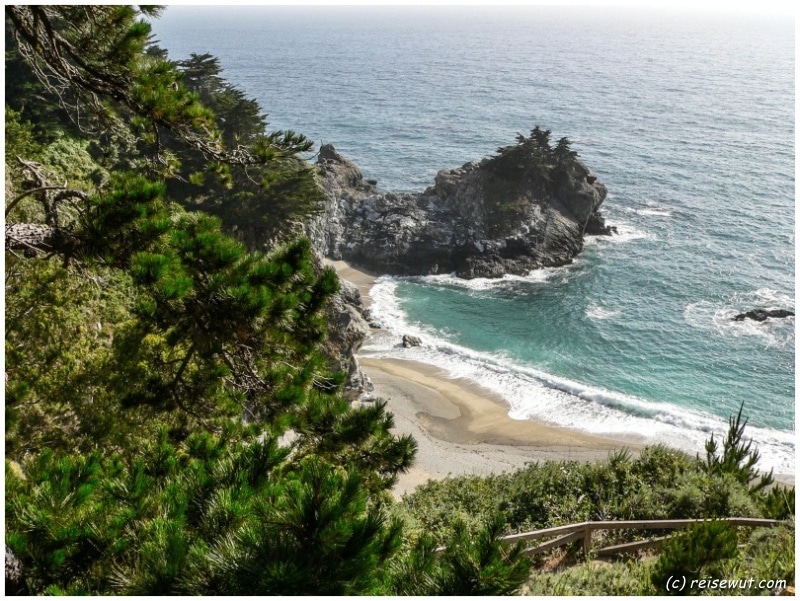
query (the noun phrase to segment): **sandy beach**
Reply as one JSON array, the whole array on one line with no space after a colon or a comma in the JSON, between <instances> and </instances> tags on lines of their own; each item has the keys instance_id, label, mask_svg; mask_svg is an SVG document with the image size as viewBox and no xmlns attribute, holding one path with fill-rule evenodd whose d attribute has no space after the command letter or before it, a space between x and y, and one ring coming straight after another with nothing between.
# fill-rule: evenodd
<instances>
[{"instance_id":1,"label":"sandy beach","mask_svg":"<svg viewBox=\"0 0 800 601\"><path fill-rule=\"evenodd\" d=\"M550 459L561 460L603 461L610 451L624 447L636 453L642 446L635 441L615 440L594 436L575 430L555 427L529 420L513 420L508 415L508 408L502 398L467 380L451 378L438 368L418 362L376 358L361 354L358 358L363 371L369 376L375 387L373 395L386 400L388 409L394 414L396 434L411 434L419 445L415 464L408 473L401 475L393 493L399 497L431 479L467 474L485 475L518 469L528 463ZM342 261L325 260L344 278L359 287L365 307L370 305L369 291L376 276L355 268Z\"/></svg>"},{"instance_id":2,"label":"sandy beach","mask_svg":"<svg viewBox=\"0 0 800 601\"><path fill-rule=\"evenodd\" d=\"M501 399L465 380L449 378L436 368L417 362L361 357L358 361L375 386L374 395L384 399L395 420L395 431L399 434L411 434L419 445L415 464L407 474L401 475L393 493L399 497L431 479L467 474L484 475L519 469L527 463L551 459L560 460L601 461L606 459L609 451L625 447L635 452L642 447L634 443L601 438L571 430L554 427L529 420L514 420L509 417Z\"/></svg>"}]
</instances>

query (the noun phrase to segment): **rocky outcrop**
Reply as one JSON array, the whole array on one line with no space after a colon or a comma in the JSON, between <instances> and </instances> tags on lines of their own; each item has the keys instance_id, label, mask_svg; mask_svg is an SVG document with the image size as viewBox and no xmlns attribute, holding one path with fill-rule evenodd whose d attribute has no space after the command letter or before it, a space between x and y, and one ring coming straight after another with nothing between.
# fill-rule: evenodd
<instances>
[{"instance_id":1,"label":"rocky outcrop","mask_svg":"<svg viewBox=\"0 0 800 601\"><path fill-rule=\"evenodd\" d=\"M421 346L422 342L420 338L415 336L406 334L402 338L402 346L405 348L409 348Z\"/></svg>"},{"instance_id":2,"label":"rocky outcrop","mask_svg":"<svg viewBox=\"0 0 800 601\"><path fill-rule=\"evenodd\" d=\"M402 275L423 275L455 272L460 278L499 277L507 273L524 274L536 268L568 264L581 251L588 224L591 232L611 234L597 213L606 195L606 188L561 140L556 148L550 148L546 135L537 128L529 138L519 137L517 145L500 149L498 156L437 173L433 186L420 193L395 194L379 191L374 181L365 180L359 169L330 145L323 146L319 152L318 166L327 199L323 212L307 226L307 231L320 253L334 259L342 259L382 273Z\"/></svg>"},{"instance_id":3,"label":"rocky outcrop","mask_svg":"<svg viewBox=\"0 0 800 601\"><path fill-rule=\"evenodd\" d=\"M342 394L352 401L373 390L373 385L369 378L360 369L355 355L372 328L366 318L365 312L358 288L345 280L340 279L340 289L329 304L327 310L328 335L323 346L322 351L334 371L347 373L347 377ZM323 262L318 258L320 266Z\"/></svg>"},{"instance_id":4,"label":"rocky outcrop","mask_svg":"<svg viewBox=\"0 0 800 601\"><path fill-rule=\"evenodd\" d=\"M784 318L794 316L794 312L784 309L755 309L737 315L732 318L732 321L742 321L748 319L760 322L766 321L769 318Z\"/></svg>"},{"instance_id":5,"label":"rocky outcrop","mask_svg":"<svg viewBox=\"0 0 800 601\"><path fill-rule=\"evenodd\" d=\"M584 233L586 235L601 236L610 236L618 233L616 226L611 226L607 225L604 218L598 210L590 218L586 225Z\"/></svg>"}]
</instances>

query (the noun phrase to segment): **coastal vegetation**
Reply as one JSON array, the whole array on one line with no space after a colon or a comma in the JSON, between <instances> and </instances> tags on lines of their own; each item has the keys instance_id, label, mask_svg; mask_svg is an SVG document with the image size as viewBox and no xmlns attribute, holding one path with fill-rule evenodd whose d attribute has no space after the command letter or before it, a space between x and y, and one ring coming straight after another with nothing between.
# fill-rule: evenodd
<instances>
[{"instance_id":1,"label":"coastal vegetation","mask_svg":"<svg viewBox=\"0 0 800 601\"><path fill-rule=\"evenodd\" d=\"M339 394L344 375L330 371L320 349L326 335L325 308L339 285L334 271L322 268L295 224L313 211L320 196L314 173L301 156L311 143L294 132L268 132L256 104L221 79L216 61L205 55L174 64L152 43L147 22L159 9L118 6L7 6L6 11L8 88L6 166L6 546L15 568L9 591L37 594L321 594L390 593L407 582L406 571L428 575L417 584L425 592L508 591L526 560L499 547L495 530L440 557L424 545L398 559L403 525L387 516L388 490L414 457L415 441L391 434L392 419L381 402L356 410Z\"/></svg>"},{"instance_id":2,"label":"coastal vegetation","mask_svg":"<svg viewBox=\"0 0 800 601\"><path fill-rule=\"evenodd\" d=\"M334 271L322 267L297 224L317 211L322 197L314 171L303 158L312 143L295 132L271 132L258 104L224 79L218 59L206 54L173 63L151 38L147 19L157 17L157 8L117 6L6 6L6 164L5 523L7 594L504 594L516 592L659 592L654 575L667 568L649 561L604 566L609 574L589 587L589 564L564 559L558 571L532 567L521 546L502 543L503 534L588 519L753 516L790 520L777 530L752 533L736 554L710 558L725 573L792 578L794 491L753 478L756 455L744 440L741 411L721 445L712 439L705 462L656 446L635 457L620 451L605 463L549 462L511 474L431 482L397 503L389 493L398 476L412 464L417 446L412 438L393 434L393 420L382 402L353 407L341 394L345 375L332 370L322 351L330 326L324 312L340 285Z\"/></svg>"},{"instance_id":3,"label":"coastal vegetation","mask_svg":"<svg viewBox=\"0 0 800 601\"><path fill-rule=\"evenodd\" d=\"M516 144L498 148L496 155L483 161L482 165L486 168L489 174L486 185L487 213L491 218L488 224L490 234L495 237L508 234L521 219L530 200L528 196L532 189L539 198L556 197L558 188L568 183L570 168L578 153L571 149L571 142L564 136L553 146L550 141L551 130L542 130L537 124L527 137L521 134L517 135Z\"/></svg>"},{"instance_id":4,"label":"coastal vegetation","mask_svg":"<svg viewBox=\"0 0 800 601\"><path fill-rule=\"evenodd\" d=\"M524 532L588 521L694 519L710 520L683 531L665 543L661 554L629 552L614 559L600 561L592 552L584 553L579 540L563 550L537 556L530 576L523 588L529 594L653 595L669 592L666 583L670 577L745 579L782 581L793 587L795 563L794 544L795 497L793 487L772 486L771 474L755 475L751 462L759 456L742 437L744 426L740 413L732 418L721 449L716 449L703 460L660 446L646 447L637 458L626 451L612 453L606 462L594 464L571 461L536 463L516 472L483 477L463 476L421 485L395 509L408 525L409 535L432 536L444 545L461 528L477 533L488 519L500 520L506 533ZM605 546L664 535L662 530L638 531L620 529L595 533L596 545ZM763 530L739 531L716 519L733 516L782 520L778 527ZM727 594L759 594L754 588L718 591ZM724 457L739 459L725 462Z\"/></svg>"}]
</instances>

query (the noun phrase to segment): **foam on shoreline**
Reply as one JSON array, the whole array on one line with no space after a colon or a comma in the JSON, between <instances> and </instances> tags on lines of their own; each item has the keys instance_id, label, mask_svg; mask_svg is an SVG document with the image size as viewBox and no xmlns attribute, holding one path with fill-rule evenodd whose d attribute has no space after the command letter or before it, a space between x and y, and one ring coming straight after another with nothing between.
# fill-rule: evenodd
<instances>
[{"instance_id":1,"label":"foam on shoreline","mask_svg":"<svg viewBox=\"0 0 800 601\"><path fill-rule=\"evenodd\" d=\"M369 291L373 317L386 329L367 341L361 351L361 359L388 361L411 365L423 364L440 370L435 377L444 382L472 382L484 393L502 404L509 419L571 431L576 437L589 435L603 441L616 440L618 446L662 443L692 454L703 453L703 445L713 431L717 437L724 436L728 424L716 416L691 411L665 403L656 403L580 384L515 363L502 356L479 352L452 344L421 326L409 322L394 293L398 279L382 276ZM765 470L773 469L781 480L794 483L794 439L793 434L748 426L748 433L755 441L762 455L759 467ZM425 345L406 350L398 343L403 333L421 337ZM569 268L560 268L544 275L547 279L560 275L568 278ZM447 281L449 276L434 276ZM482 283L469 285L481 287Z\"/></svg>"}]
</instances>

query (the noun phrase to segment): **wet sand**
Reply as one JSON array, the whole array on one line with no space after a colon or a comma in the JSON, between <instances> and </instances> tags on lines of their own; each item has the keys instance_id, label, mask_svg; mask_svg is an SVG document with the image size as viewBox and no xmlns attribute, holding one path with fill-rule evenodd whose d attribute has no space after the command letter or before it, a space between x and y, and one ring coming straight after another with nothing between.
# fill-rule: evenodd
<instances>
[{"instance_id":1,"label":"wet sand","mask_svg":"<svg viewBox=\"0 0 800 601\"><path fill-rule=\"evenodd\" d=\"M417 458L409 473L401 475L394 490L398 497L431 479L467 474L484 475L519 469L532 462L550 460L604 461L610 451L626 447L635 454L642 446L634 442L608 439L532 421L511 419L502 399L464 379L451 379L437 368L421 363L388 359L377 359L361 356L359 360L362 368L373 382L375 389L372 394L387 401L387 408L394 414L396 434L411 434L418 443Z\"/></svg>"},{"instance_id":2,"label":"wet sand","mask_svg":"<svg viewBox=\"0 0 800 601\"><path fill-rule=\"evenodd\" d=\"M419 444L415 463L408 473L401 475L394 491L398 497L431 479L468 474L484 475L519 469L528 463L552 459L557 460L604 461L610 451L625 448L636 454L643 446L635 440L619 440L590 435L580 431L551 426L531 420L513 420L508 415L508 407L502 398L468 380L452 378L438 368L419 362L377 358L362 353L358 358L363 371L369 376L375 387L372 395L386 400L388 409L394 414L396 434L411 434ZM341 277L358 286L366 308L370 305L369 291L377 276L353 267L342 261L325 260Z\"/></svg>"}]
</instances>

